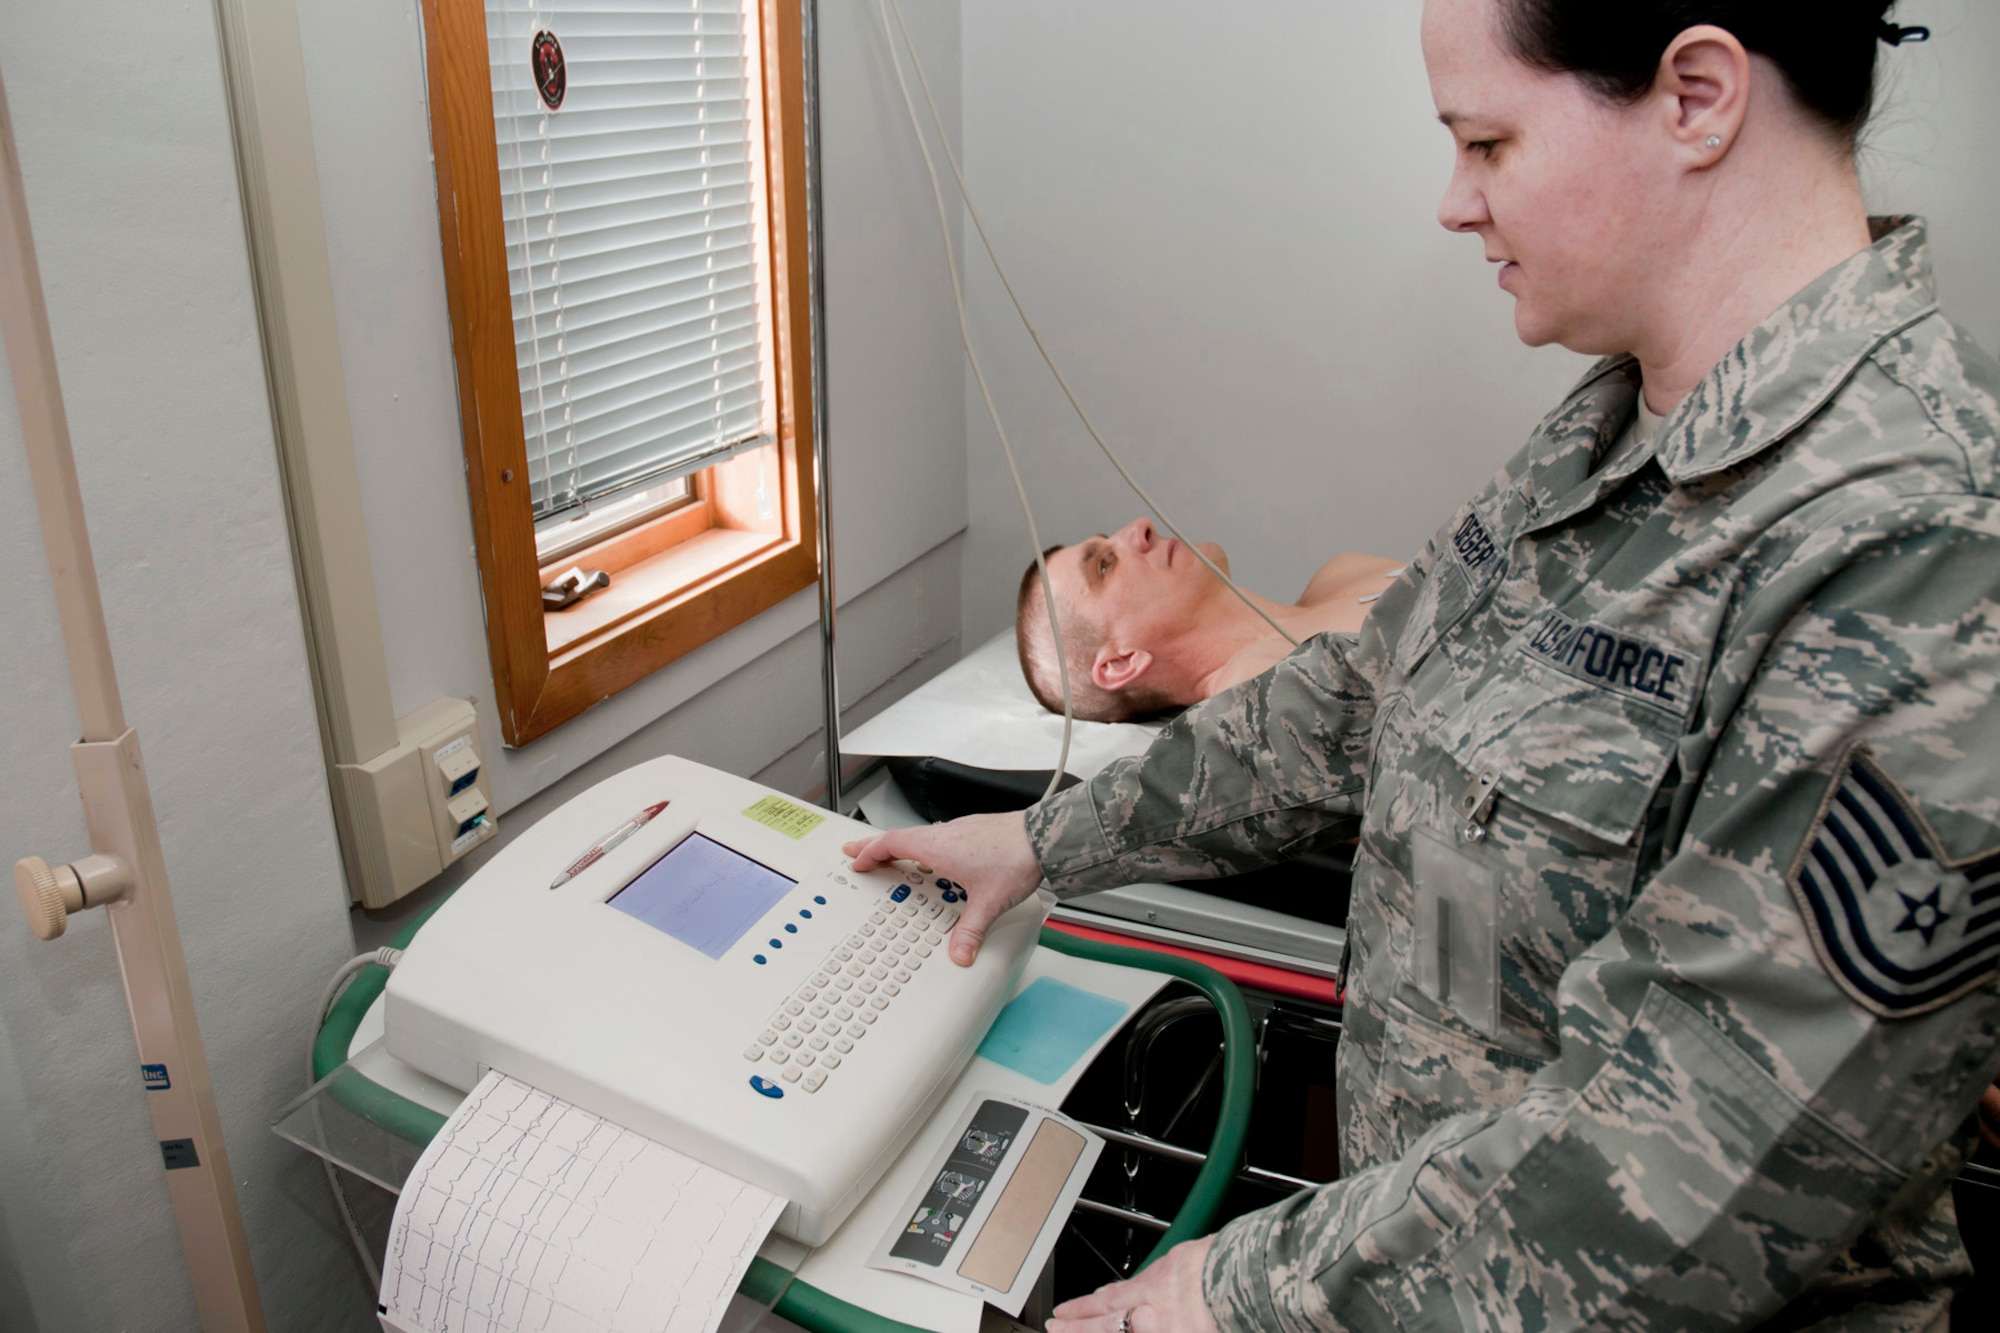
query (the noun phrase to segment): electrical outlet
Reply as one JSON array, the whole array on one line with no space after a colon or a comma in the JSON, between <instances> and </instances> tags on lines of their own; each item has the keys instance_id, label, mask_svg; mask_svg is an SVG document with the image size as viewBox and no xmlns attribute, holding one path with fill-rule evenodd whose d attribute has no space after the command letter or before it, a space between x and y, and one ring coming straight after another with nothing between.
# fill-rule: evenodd
<instances>
[{"instance_id":1,"label":"electrical outlet","mask_svg":"<svg viewBox=\"0 0 2000 1333\"><path fill-rule=\"evenodd\" d=\"M354 839L348 857L352 895L367 908L382 907L406 895L498 831L473 706L465 700L441 699L397 720L397 747L362 764L338 766L351 818L343 826L343 837Z\"/></svg>"}]
</instances>

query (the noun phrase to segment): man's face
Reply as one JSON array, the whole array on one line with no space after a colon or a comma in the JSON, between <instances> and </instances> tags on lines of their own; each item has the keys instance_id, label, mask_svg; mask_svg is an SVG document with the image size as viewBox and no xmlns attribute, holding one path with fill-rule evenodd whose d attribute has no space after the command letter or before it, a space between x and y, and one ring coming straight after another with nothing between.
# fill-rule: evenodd
<instances>
[{"instance_id":1,"label":"man's face","mask_svg":"<svg viewBox=\"0 0 2000 1333\"><path fill-rule=\"evenodd\" d=\"M1157 656L1171 651L1174 642L1197 620L1204 601L1224 587L1179 540L1156 533L1151 519L1139 518L1109 536L1100 535L1057 551L1047 562L1065 634L1073 634L1078 615L1103 628L1100 656L1142 650ZM1201 549L1227 572L1227 558L1219 544L1203 543Z\"/></svg>"},{"instance_id":2,"label":"man's face","mask_svg":"<svg viewBox=\"0 0 2000 1333\"><path fill-rule=\"evenodd\" d=\"M1590 355L1620 352L1630 348L1629 312L1661 255L1669 209L1657 192L1672 175L1661 171L1662 136L1653 133L1659 109L1649 97L1630 107L1610 105L1573 76L1535 70L1513 55L1499 26L1498 0L1426 0L1422 43L1436 107L1454 137L1456 166L1438 213L1445 228L1480 236L1489 262L1502 264L1498 284L1515 298L1517 334L1532 347L1554 342Z\"/></svg>"}]
</instances>

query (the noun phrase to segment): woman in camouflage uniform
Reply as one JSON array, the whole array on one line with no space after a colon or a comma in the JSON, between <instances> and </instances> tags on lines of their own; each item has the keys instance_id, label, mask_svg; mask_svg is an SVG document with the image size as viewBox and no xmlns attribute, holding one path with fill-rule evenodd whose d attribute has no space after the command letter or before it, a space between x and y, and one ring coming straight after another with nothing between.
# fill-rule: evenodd
<instances>
[{"instance_id":1,"label":"woman in camouflage uniform","mask_svg":"<svg viewBox=\"0 0 2000 1333\"><path fill-rule=\"evenodd\" d=\"M1380 601L1358 639L1329 634L1179 718L1149 753L1016 816L988 816L855 844L859 865L915 856L974 887L952 951L968 960L984 924L1045 880L1059 893L1244 870L1358 832L1345 1036L1338 1055L1343 1177L1180 1248L1142 1276L1063 1307L1057 1333L1227 1329L1688 1328L1942 1329L1967 1266L1948 1191L1970 1145L1973 1106L2000 1062L2000 367L1937 311L1921 222L1866 218L1851 152L1869 108L1878 42L1905 38L1876 0L1427 0L1423 40L1435 100L1459 150L1440 220L1483 241L1525 339L1606 356Z\"/></svg>"}]
</instances>

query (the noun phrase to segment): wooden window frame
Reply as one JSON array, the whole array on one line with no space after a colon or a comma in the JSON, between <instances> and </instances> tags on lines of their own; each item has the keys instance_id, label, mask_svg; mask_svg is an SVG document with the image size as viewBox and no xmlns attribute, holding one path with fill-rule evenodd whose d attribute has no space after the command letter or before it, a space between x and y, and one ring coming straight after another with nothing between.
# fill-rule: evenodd
<instances>
[{"instance_id":1,"label":"wooden window frame","mask_svg":"<svg viewBox=\"0 0 2000 1333\"><path fill-rule=\"evenodd\" d=\"M797 4L759 3L768 187L766 200L776 376L776 442L697 474L697 501L541 568L537 558L506 255L483 0L422 0L442 250L474 535L501 731L508 746L523 745L812 584L819 577L813 457L802 12ZM561 612L543 613L540 588L549 578L573 566L611 571L613 586ZM761 461L778 494L768 513L751 499Z\"/></svg>"}]
</instances>

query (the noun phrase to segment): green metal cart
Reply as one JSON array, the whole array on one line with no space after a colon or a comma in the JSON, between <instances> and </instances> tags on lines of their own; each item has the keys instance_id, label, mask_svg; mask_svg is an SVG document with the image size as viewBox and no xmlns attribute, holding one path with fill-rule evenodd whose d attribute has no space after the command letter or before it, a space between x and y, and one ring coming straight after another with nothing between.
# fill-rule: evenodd
<instances>
[{"instance_id":1,"label":"green metal cart","mask_svg":"<svg viewBox=\"0 0 2000 1333\"><path fill-rule=\"evenodd\" d=\"M1247 1006L1233 983L1213 969L1181 957L1087 940L1044 928L1040 946L1075 957L1164 973L1189 984L1208 998L1222 1024L1223 1038L1221 1097L1216 1126L1199 1171L1181 1208L1144 1262L1150 1263L1181 1242L1212 1230L1225 1197L1244 1160L1254 1086L1255 1038ZM801 1282L777 1264L758 1257L739 1288L741 1294L811 1333L921 1333L907 1325L878 1316ZM346 1110L419 1150L443 1128L447 1118L347 1068L325 1091ZM386 985L389 969L371 965L359 972L323 1021L312 1051L315 1081L341 1070L359 1025ZM406 947L430 915L427 911L397 936L395 947Z\"/></svg>"}]
</instances>

